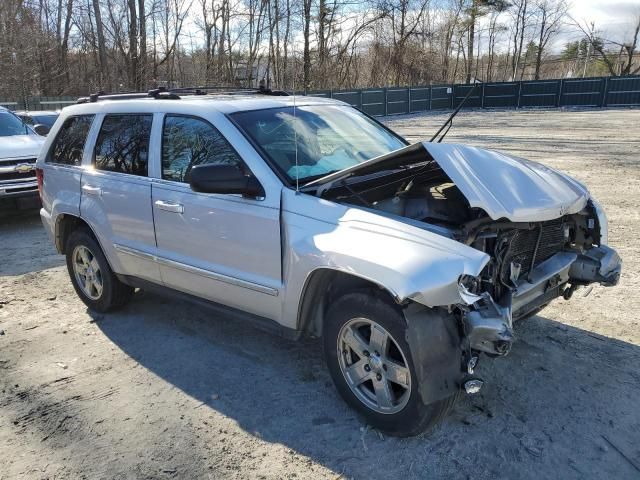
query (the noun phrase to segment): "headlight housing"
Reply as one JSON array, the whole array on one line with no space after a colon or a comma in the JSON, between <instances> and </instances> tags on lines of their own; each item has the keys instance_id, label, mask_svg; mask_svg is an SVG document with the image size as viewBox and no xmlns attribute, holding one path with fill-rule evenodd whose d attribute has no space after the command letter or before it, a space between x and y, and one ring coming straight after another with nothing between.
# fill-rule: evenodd
<instances>
[{"instance_id":1,"label":"headlight housing","mask_svg":"<svg viewBox=\"0 0 640 480\"><path fill-rule=\"evenodd\" d=\"M590 200L597 219L599 230L600 241L599 242L600 245L608 245L608 220L606 214L603 209L599 202L592 198Z\"/></svg>"},{"instance_id":2,"label":"headlight housing","mask_svg":"<svg viewBox=\"0 0 640 480\"><path fill-rule=\"evenodd\" d=\"M463 275L459 277L458 286L458 290L460 297L466 305L471 305L482 299L482 296L477 293L480 283L480 279L476 277L468 275Z\"/></svg>"}]
</instances>

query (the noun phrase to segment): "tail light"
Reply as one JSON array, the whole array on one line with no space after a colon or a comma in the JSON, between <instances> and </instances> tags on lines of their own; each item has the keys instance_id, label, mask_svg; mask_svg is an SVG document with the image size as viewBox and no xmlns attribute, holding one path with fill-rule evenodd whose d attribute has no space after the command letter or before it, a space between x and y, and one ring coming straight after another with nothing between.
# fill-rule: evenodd
<instances>
[{"instance_id":1,"label":"tail light","mask_svg":"<svg viewBox=\"0 0 640 480\"><path fill-rule=\"evenodd\" d=\"M39 195L41 200L42 200L43 194L43 186L44 174L43 169L39 168L36 168L36 174L38 189Z\"/></svg>"}]
</instances>

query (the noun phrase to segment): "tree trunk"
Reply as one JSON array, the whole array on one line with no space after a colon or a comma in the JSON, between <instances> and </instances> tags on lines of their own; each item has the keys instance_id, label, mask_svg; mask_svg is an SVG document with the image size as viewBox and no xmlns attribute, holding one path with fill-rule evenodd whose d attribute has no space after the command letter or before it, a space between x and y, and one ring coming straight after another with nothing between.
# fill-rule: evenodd
<instances>
[{"instance_id":1,"label":"tree trunk","mask_svg":"<svg viewBox=\"0 0 640 480\"><path fill-rule=\"evenodd\" d=\"M145 0L138 0L139 30L139 50L140 54L139 59L139 71L137 77L137 83L136 88L141 90L145 88L147 80L146 75L147 53L146 21L145 4Z\"/></svg>"},{"instance_id":2,"label":"tree trunk","mask_svg":"<svg viewBox=\"0 0 640 480\"><path fill-rule=\"evenodd\" d=\"M477 0L473 0L472 2L469 27L468 42L467 60L466 71L466 82L464 83L470 84L473 65L474 53L475 27L477 11Z\"/></svg>"},{"instance_id":3,"label":"tree trunk","mask_svg":"<svg viewBox=\"0 0 640 480\"><path fill-rule=\"evenodd\" d=\"M135 89L138 84L137 76L138 70L137 35L137 22L136 0L127 0L129 12L129 30L128 34L129 46L129 87Z\"/></svg>"},{"instance_id":4,"label":"tree trunk","mask_svg":"<svg viewBox=\"0 0 640 480\"><path fill-rule=\"evenodd\" d=\"M310 72L311 63L310 52L310 34L311 12L311 0L304 0L303 4L304 10L304 21L303 34L304 40L303 63L303 90L308 91L311 85Z\"/></svg>"},{"instance_id":5,"label":"tree trunk","mask_svg":"<svg viewBox=\"0 0 640 480\"><path fill-rule=\"evenodd\" d=\"M105 41L104 34L104 30L100 8L100 4L99 0L92 0L96 25L96 29L98 46L98 54L99 66L98 77L101 90L110 90L111 86L109 78Z\"/></svg>"}]
</instances>

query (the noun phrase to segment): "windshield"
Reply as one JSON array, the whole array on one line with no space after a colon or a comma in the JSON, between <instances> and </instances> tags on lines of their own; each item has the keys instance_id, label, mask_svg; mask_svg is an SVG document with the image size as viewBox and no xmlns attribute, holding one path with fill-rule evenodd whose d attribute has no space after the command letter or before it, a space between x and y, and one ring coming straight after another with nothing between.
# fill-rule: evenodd
<instances>
[{"instance_id":1,"label":"windshield","mask_svg":"<svg viewBox=\"0 0 640 480\"><path fill-rule=\"evenodd\" d=\"M52 127L56 120L59 114L45 114L43 115L33 115L21 117L26 124L30 125L34 125L43 124L50 128Z\"/></svg>"},{"instance_id":2,"label":"windshield","mask_svg":"<svg viewBox=\"0 0 640 480\"><path fill-rule=\"evenodd\" d=\"M234 113L232 117L243 131L260 147L269 160L294 183L297 175L299 181L306 182L358 164L370 159L406 146L402 139L354 108L343 106L317 105L296 107L295 114L293 107L268 109ZM296 163L296 140L297 142L297 166Z\"/></svg>"},{"instance_id":3,"label":"windshield","mask_svg":"<svg viewBox=\"0 0 640 480\"><path fill-rule=\"evenodd\" d=\"M8 112L0 112L0 136L28 135L30 132L28 128L19 118L12 114Z\"/></svg>"}]
</instances>

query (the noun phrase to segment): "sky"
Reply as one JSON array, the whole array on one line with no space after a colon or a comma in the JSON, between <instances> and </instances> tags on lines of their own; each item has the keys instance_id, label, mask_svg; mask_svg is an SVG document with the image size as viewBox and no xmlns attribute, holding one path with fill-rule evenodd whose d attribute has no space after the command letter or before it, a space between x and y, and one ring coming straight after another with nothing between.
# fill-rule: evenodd
<instances>
[{"instance_id":1,"label":"sky","mask_svg":"<svg viewBox=\"0 0 640 480\"><path fill-rule=\"evenodd\" d=\"M640 13L640 0L573 0L570 12L570 16L584 25L593 21L597 30L601 31L602 36L606 39L616 41L622 41L632 37L635 20ZM578 29L573 34L567 33L567 40L575 40L582 37Z\"/></svg>"}]
</instances>

